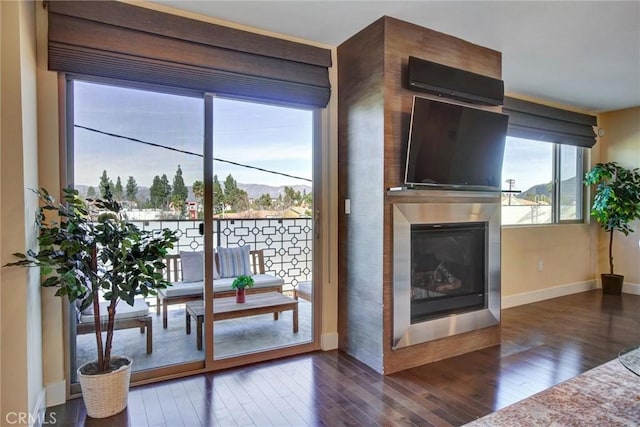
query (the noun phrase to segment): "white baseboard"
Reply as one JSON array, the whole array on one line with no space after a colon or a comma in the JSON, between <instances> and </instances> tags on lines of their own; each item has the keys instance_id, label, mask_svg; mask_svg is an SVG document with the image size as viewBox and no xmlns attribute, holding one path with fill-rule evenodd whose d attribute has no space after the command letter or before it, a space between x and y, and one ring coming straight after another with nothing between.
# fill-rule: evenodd
<instances>
[{"instance_id":1,"label":"white baseboard","mask_svg":"<svg viewBox=\"0 0 640 427\"><path fill-rule=\"evenodd\" d=\"M45 403L46 399L46 390L44 387L39 394L36 402L34 407L31 411L29 418L28 423L30 427L42 427L44 420L46 407Z\"/></svg>"},{"instance_id":2,"label":"white baseboard","mask_svg":"<svg viewBox=\"0 0 640 427\"><path fill-rule=\"evenodd\" d=\"M573 283L519 294L502 297L502 308L504 309L517 306L536 302L581 292L597 288L596 281L590 281Z\"/></svg>"},{"instance_id":3,"label":"white baseboard","mask_svg":"<svg viewBox=\"0 0 640 427\"><path fill-rule=\"evenodd\" d=\"M622 291L623 293L627 293L631 294L640 295L640 284L626 283L624 283Z\"/></svg>"},{"instance_id":4,"label":"white baseboard","mask_svg":"<svg viewBox=\"0 0 640 427\"><path fill-rule=\"evenodd\" d=\"M333 350L338 348L338 341L339 343L338 337L339 337L337 333L328 333L326 334L322 334L321 337L321 348L324 352L325 351Z\"/></svg>"},{"instance_id":5,"label":"white baseboard","mask_svg":"<svg viewBox=\"0 0 640 427\"><path fill-rule=\"evenodd\" d=\"M66 382L67 381L63 380L58 382L46 384L46 407L50 407L63 404L66 402Z\"/></svg>"}]
</instances>

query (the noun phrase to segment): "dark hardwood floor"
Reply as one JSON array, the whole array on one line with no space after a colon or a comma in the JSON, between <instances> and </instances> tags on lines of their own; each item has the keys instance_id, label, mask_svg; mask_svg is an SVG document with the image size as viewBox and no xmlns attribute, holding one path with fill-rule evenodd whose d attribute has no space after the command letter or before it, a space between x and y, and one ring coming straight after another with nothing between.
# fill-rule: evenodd
<instances>
[{"instance_id":1,"label":"dark hardwood floor","mask_svg":"<svg viewBox=\"0 0 640 427\"><path fill-rule=\"evenodd\" d=\"M621 297L604 296L597 290L502 310L503 341L501 345L386 376L379 375L358 361L338 351L313 353L241 368L132 388L127 411L108 419L98 420L87 418L80 398L48 410L56 415L57 425L118 426L271 426L339 425L428 426L458 426L490 413L577 375L614 358L622 348L640 343L640 296L625 294Z\"/></svg>"}]
</instances>

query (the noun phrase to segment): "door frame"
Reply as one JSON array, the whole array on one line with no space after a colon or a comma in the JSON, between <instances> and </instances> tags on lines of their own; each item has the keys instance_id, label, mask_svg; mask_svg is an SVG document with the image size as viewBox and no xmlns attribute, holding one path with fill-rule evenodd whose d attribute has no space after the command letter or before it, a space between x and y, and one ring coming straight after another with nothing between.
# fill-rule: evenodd
<instances>
[{"instance_id":1,"label":"door frame","mask_svg":"<svg viewBox=\"0 0 640 427\"><path fill-rule=\"evenodd\" d=\"M323 138L323 109L284 103L280 104L263 102L270 105L307 109L313 112L312 163L313 222L312 269L313 297L313 327L312 340L309 342L216 360L213 357L213 341L205 338L213 334L213 312L206 312L203 332L205 336L204 346L205 354L203 360L159 367L131 373L131 386L143 385L172 379L296 355L319 350L320 346L322 324L323 242L327 235L320 230L324 217L329 217L322 204L323 184L322 178L323 154L322 142ZM69 73L58 73L59 139L59 184L61 189L74 185L73 81L82 81L99 84L202 98L204 102L205 126L205 137L203 141L203 156L212 160L203 164L205 191L204 206L213 206L213 104L214 94L197 91ZM67 399L81 396L79 382L71 383L71 361L76 355L71 353L75 348L71 304L63 304L62 312L65 378L67 386ZM213 276L213 257L214 243L213 238L204 240L205 260L205 283L211 283ZM213 209L205 209L204 228L205 236L213 236ZM233 96L221 95L221 97L260 103L264 101ZM212 296L212 287L205 286L205 301L209 301Z\"/></svg>"}]
</instances>

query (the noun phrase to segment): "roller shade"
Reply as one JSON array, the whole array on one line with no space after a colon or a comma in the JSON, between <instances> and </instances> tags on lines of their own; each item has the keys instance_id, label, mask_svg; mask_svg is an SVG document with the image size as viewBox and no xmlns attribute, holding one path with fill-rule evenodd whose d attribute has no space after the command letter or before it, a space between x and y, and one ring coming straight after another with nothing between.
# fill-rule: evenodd
<instances>
[{"instance_id":1,"label":"roller shade","mask_svg":"<svg viewBox=\"0 0 640 427\"><path fill-rule=\"evenodd\" d=\"M596 136L593 127L598 125L596 116L577 113L509 97L504 98L503 113L509 115L508 135L510 136L590 148L596 143Z\"/></svg>"},{"instance_id":2,"label":"roller shade","mask_svg":"<svg viewBox=\"0 0 640 427\"><path fill-rule=\"evenodd\" d=\"M48 1L49 21L48 50L49 70L77 73L219 93L322 107L327 105L331 92L328 73L331 62L330 50L186 18L114 1Z\"/></svg>"}]
</instances>

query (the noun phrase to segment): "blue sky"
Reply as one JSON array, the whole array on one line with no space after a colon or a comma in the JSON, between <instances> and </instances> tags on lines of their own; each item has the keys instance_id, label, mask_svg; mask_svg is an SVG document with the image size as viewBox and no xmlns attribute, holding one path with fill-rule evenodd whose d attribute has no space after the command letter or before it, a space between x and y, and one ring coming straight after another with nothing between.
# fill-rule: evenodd
<instances>
[{"instance_id":1,"label":"blue sky","mask_svg":"<svg viewBox=\"0 0 640 427\"><path fill-rule=\"evenodd\" d=\"M552 176L552 164L553 144L508 137L503 163L502 184L502 189L508 189L508 184L504 183L508 179L515 179L514 190L524 191L535 185L551 182Z\"/></svg>"},{"instance_id":2,"label":"blue sky","mask_svg":"<svg viewBox=\"0 0 640 427\"><path fill-rule=\"evenodd\" d=\"M74 92L75 124L200 154L203 150L204 128L204 99L172 95L76 81ZM312 111L220 98L214 98L214 157L311 179L312 151ZM190 186L197 179L202 179L203 158L158 148L81 129L75 129L75 184L97 185L100 176L105 168L113 182L119 175L124 185L129 175L134 176L139 186L149 187L155 175L166 174L171 182L179 164L182 168L185 184ZM252 183L278 186L303 184L310 185L308 181L299 180L248 169L214 161L214 171L222 182L230 172L239 183Z\"/></svg>"},{"instance_id":3,"label":"blue sky","mask_svg":"<svg viewBox=\"0 0 640 427\"><path fill-rule=\"evenodd\" d=\"M515 179L514 190L526 191L533 186L551 182L553 175L552 169L553 163L553 144L539 141L533 141L519 138L507 137L507 145L503 162L502 189L508 189L505 179ZM575 176L576 172L575 155L577 147L562 145L563 156L572 160L562 164L562 180Z\"/></svg>"}]
</instances>

